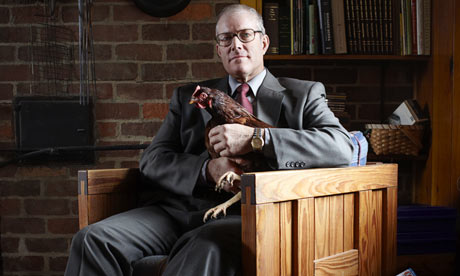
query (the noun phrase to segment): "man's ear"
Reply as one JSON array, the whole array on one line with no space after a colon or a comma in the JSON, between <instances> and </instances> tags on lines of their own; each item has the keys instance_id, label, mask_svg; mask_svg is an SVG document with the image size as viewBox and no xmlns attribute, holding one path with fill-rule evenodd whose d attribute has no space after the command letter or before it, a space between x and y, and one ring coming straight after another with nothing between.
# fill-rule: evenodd
<instances>
[{"instance_id":1,"label":"man's ear","mask_svg":"<svg viewBox=\"0 0 460 276\"><path fill-rule=\"evenodd\" d=\"M263 47L263 53L265 54L268 49L270 42L269 36L268 35L264 35L262 39Z\"/></svg>"},{"instance_id":2,"label":"man's ear","mask_svg":"<svg viewBox=\"0 0 460 276\"><path fill-rule=\"evenodd\" d=\"M216 51L219 57L221 57L220 49L218 44L216 44Z\"/></svg>"}]
</instances>

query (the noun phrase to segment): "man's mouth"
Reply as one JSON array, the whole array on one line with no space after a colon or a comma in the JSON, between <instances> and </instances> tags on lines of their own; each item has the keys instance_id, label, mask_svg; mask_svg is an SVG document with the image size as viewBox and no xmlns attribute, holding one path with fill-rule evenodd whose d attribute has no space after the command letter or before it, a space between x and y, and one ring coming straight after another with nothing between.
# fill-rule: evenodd
<instances>
[{"instance_id":1,"label":"man's mouth","mask_svg":"<svg viewBox=\"0 0 460 276\"><path fill-rule=\"evenodd\" d=\"M235 56L230 59L230 61L237 60L238 59L249 58L247 56L237 55L239 56Z\"/></svg>"}]
</instances>

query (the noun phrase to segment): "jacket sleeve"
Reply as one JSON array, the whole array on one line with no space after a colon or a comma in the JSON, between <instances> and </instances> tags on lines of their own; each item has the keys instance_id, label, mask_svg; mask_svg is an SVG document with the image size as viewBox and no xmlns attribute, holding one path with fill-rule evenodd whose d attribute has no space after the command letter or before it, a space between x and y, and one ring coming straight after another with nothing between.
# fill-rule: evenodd
<instances>
[{"instance_id":1,"label":"jacket sleeve","mask_svg":"<svg viewBox=\"0 0 460 276\"><path fill-rule=\"evenodd\" d=\"M144 152L140 160L140 170L144 177L156 187L178 195L191 196L199 179L202 165L208 157L207 151L204 148L204 126L199 111L195 108L188 106L188 101L190 96L179 88L174 91L169 107L169 111L158 132L149 146Z\"/></svg>"},{"instance_id":2,"label":"jacket sleeve","mask_svg":"<svg viewBox=\"0 0 460 276\"><path fill-rule=\"evenodd\" d=\"M352 142L348 133L339 122L327 105L324 86L318 82L304 82L295 83L294 87L290 91L293 93L285 96L285 100L290 103L285 106L286 121L287 127L281 126L269 130L272 148L267 152L272 152L273 156L269 157L270 165L273 169L295 169L306 168L327 167L348 166L351 161L353 150ZM298 92L292 92L296 89Z\"/></svg>"}]
</instances>

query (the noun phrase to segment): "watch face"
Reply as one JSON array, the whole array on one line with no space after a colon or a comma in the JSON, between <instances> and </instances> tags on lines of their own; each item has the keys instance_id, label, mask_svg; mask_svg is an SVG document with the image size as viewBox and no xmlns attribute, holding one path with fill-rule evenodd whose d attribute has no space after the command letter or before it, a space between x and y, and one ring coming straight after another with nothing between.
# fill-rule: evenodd
<instances>
[{"instance_id":1,"label":"watch face","mask_svg":"<svg viewBox=\"0 0 460 276\"><path fill-rule=\"evenodd\" d=\"M252 139L251 144L254 150L261 150L263 145L263 140L259 137L257 137Z\"/></svg>"}]
</instances>

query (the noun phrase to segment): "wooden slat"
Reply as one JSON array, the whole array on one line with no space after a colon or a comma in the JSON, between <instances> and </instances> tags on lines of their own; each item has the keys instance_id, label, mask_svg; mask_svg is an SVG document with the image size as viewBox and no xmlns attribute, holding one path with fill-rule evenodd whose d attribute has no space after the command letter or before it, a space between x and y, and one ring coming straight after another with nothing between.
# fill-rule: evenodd
<instances>
[{"instance_id":1,"label":"wooden slat","mask_svg":"<svg viewBox=\"0 0 460 276\"><path fill-rule=\"evenodd\" d=\"M396 253L397 245L396 241L397 229L397 187L392 187L390 188L384 189L383 193L382 212L382 274L388 276L392 275L396 275Z\"/></svg>"},{"instance_id":2,"label":"wooden slat","mask_svg":"<svg viewBox=\"0 0 460 276\"><path fill-rule=\"evenodd\" d=\"M88 170L88 194L98 194L105 193L122 192L135 190L134 188L137 183L139 179L140 174L138 169L106 169L102 170Z\"/></svg>"},{"instance_id":3,"label":"wooden slat","mask_svg":"<svg viewBox=\"0 0 460 276\"><path fill-rule=\"evenodd\" d=\"M350 250L354 248L354 199L355 196L354 193L344 194L344 206L343 210L344 226L343 238L344 242L344 251L346 251Z\"/></svg>"},{"instance_id":4,"label":"wooden slat","mask_svg":"<svg viewBox=\"0 0 460 276\"><path fill-rule=\"evenodd\" d=\"M370 224L369 220L368 211L371 210L370 202L371 198L371 191L360 191L359 194L359 231L358 238L359 246L358 244L359 256L359 275L370 275L369 261L369 224Z\"/></svg>"},{"instance_id":5,"label":"wooden slat","mask_svg":"<svg viewBox=\"0 0 460 276\"><path fill-rule=\"evenodd\" d=\"M256 253L257 249L256 244L256 205L250 204L251 194L252 191L250 187L245 187L245 193L246 197L242 199L241 205L242 227L242 257L243 275L256 275Z\"/></svg>"},{"instance_id":6,"label":"wooden slat","mask_svg":"<svg viewBox=\"0 0 460 276\"><path fill-rule=\"evenodd\" d=\"M87 192L87 175L85 171L80 171L78 174L78 201L79 223L79 228L81 229L87 226L88 224L88 213Z\"/></svg>"},{"instance_id":7,"label":"wooden slat","mask_svg":"<svg viewBox=\"0 0 460 276\"><path fill-rule=\"evenodd\" d=\"M329 205L330 214L329 218L330 232L329 236L330 240L330 255L333 255L344 252L344 240L343 236L344 232L344 219L343 215L344 205L344 195L336 195L334 196L330 196Z\"/></svg>"},{"instance_id":8,"label":"wooden slat","mask_svg":"<svg viewBox=\"0 0 460 276\"><path fill-rule=\"evenodd\" d=\"M256 206L256 224L257 236L256 240L257 246L256 256L257 276L267 276L271 275L276 276L280 275L280 231L279 225L280 221L279 216L280 213L279 208L279 204L264 204Z\"/></svg>"},{"instance_id":9,"label":"wooden slat","mask_svg":"<svg viewBox=\"0 0 460 276\"><path fill-rule=\"evenodd\" d=\"M365 190L391 187L397 185L397 164L385 164L368 166L343 168L312 169L289 171L278 171L270 172L250 173L254 178L256 192L255 197L255 204L263 203L276 202L318 196L347 193Z\"/></svg>"},{"instance_id":10,"label":"wooden slat","mask_svg":"<svg viewBox=\"0 0 460 276\"><path fill-rule=\"evenodd\" d=\"M358 275L358 269L359 257L358 250L353 249L341 253L320 259L314 261L315 265L315 276L338 275L349 276Z\"/></svg>"},{"instance_id":11,"label":"wooden slat","mask_svg":"<svg viewBox=\"0 0 460 276\"><path fill-rule=\"evenodd\" d=\"M292 204L289 200L288 202L283 202L279 203L280 207L280 267L281 271L279 275L284 276L292 275L292 215L293 217L292 210Z\"/></svg>"},{"instance_id":12,"label":"wooden slat","mask_svg":"<svg viewBox=\"0 0 460 276\"><path fill-rule=\"evenodd\" d=\"M314 235L315 244L315 259L320 259L332 255L330 251L331 246L330 243L331 241L330 236L331 232L330 217L330 212L329 205L330 197L319 197L314 199L315 205L314 204L315 223L314 227L315 231L315 237Z\"/></svg>"},{"instance_id":13,"label":"wooden slat","mask_svg":"<svg viewBox=\"0 0 460 276\"><path fill-rule=\"evenodd\" d=\"M382 243L381 239L382 229L382 190L375 190L370 193L370 207L371 207L368 211L368 215L369 227L368 231L369 253L369 268L372 275L381 275L381 257Z\"/></svg>"},{"instance_id":14,"label":"wooden slat","mask_svg":"<svg viewBox=\"0 0 460 276\"><path fill-rule=\"evenodd\" d=\"M313 275L314 271L314 256L315 252L314 250L315 244L314 240L315 234L314 222L315 218L314 213L314 198L309 198L307 199L297 200L293 206L293 248L293 271L294 271L293 275Z\"/></svg>"}]
</instances>

